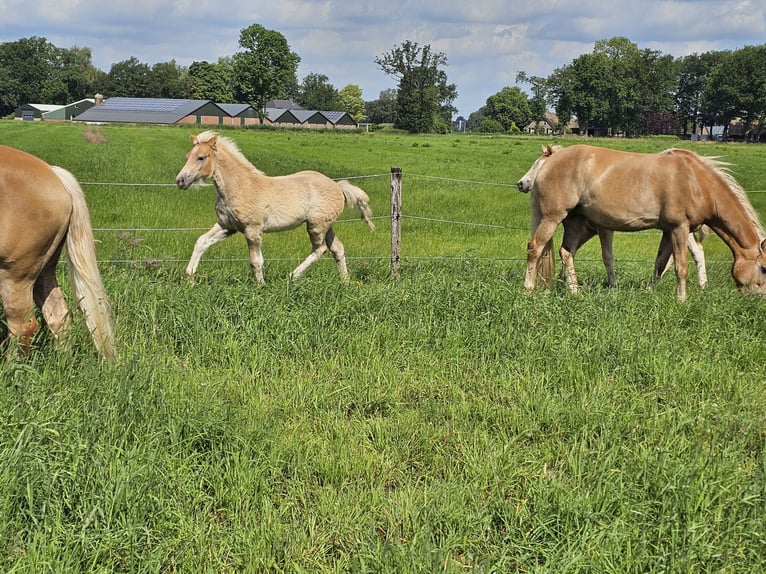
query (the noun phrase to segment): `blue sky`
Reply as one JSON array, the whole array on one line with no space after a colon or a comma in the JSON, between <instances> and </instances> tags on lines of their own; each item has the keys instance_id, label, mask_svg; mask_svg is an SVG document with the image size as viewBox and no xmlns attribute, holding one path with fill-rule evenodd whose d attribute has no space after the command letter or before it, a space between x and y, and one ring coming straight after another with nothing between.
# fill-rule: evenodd
<instances>
[{"instance_id":1,"label":"blue sky","mask_svg":"<svg viewBox=\"0 0 766 574\"><path fill-rule=\"evenodd\" d=\"M766 43L766 4L761 0L382 0L283 0L266 2L262 0L37 0L0 0L0 43L33 36L44 37L58 47L86 46L92 50L94 65L108 73L113 64L133 57L149 65L172 60L183 66L202 60L213 62L237 52L240 30L255 23L282 33L301 60L298 75L299 82L309 73L325 74L338 90L351 83L361 87L365 101L376 99L382 89L395 88L395 80L382 74L373 60L409 39L447 54L447 80L457 85L459 114L466 116L483 105L487 97L513 84L518 71L543 78L583 53L591 52L596 41L617 36L627 37L642 49L658 50L676 57L713 50L725 50Z\"/></svg>"}]
</instances>

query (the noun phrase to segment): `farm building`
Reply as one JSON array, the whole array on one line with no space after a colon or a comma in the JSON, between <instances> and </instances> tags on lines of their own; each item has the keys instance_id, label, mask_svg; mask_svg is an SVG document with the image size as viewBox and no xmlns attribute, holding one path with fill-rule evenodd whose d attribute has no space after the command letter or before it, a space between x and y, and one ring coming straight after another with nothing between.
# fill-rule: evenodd
<instances>
[{"instance_id":1,"label":"farm building","mask_svg":"<svg viewBox=\"0 0 766 574\"><path fill-rule=\"evenodd\" d=\"M38 121L43 119L43 114L56 110L64 106L59 105L37 104L30 103L18 106L15 111L15 119L27 121Z\"/></svg>"},{"instance_id":2,"label":"farm building","mask_svg":"<svg viewBox=\"0 0 766 574\"><path fill-rule=\"evenodd\" d=\"M162 124L198 124L223 125L226 118L230 117L223 109L210 100L112 97L105 100L73 118L76 121L95 123L139 123Z\"/></svg>"},{"instance_id":3,"label":"farm building","mask_svg":"<svg viewBox=\"0 0 766 574\"><path fill-rule=\"evenodd\" d=\"M70 119L93 123L135 123L245 126L261 124L258 111L249 104L216 103L210 100L166 99L113 97L105 100ZM289 100L269 101L265 111L264 124L285 127L330 128L354 129L358 127L357 122L346 112L304 110Z\"/></svg>"},{"instance_id":4,"label":"farm building","mask_svg":"<svg viewBox=\"0 0 766 574\"><path fill-rule=\"evenodd\" d=\"M64 121L73 119L76 116L93 107L96 103L96 99L83 99L83 100L62 106L60 106L55 109L43 113L42 119L46 121Z\"/></svg>"}]
</instances>

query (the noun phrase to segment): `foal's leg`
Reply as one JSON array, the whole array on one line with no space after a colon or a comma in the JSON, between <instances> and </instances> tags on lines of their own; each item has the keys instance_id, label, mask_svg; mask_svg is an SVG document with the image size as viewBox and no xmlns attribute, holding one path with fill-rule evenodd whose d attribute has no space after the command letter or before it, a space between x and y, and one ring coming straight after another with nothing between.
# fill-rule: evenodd
<instances>
[{"instance_id":1,"label":"foal's leg","mask_svg":"<svg viewBox=\"0 0 766 574\"><path fill-rule=\"evenodd\" d=\"M21 349L25 354L29 352L32 339L39 329L39 324L34 313L34 303L32 295L32 282L27 280L21 281L8 277L6 273L0 273L0 296L3 302L10 338L16 338L19 342Z\"/></svg>"},{"instance_id":2,"label":"foal's leg","mask_svg":"<svg viewBox=\"0 0 766 574\"><path fill-rule=\"evenodd\" d=\"M318 260L325 252L327 248L325 241L325 237L327 229L313 226L310 222L307 222L307 229L312 246L312 250L306 258L290 275L290 279L296 279L304 273L308 267Z\"/></svg>"},{"instance_id":3,"label":"foal's leg","mask_svg":"<svg viewBox=\"0 0 766 574\"><path fill-rule=\"evenodd\" d=\"M571 292L576 293L578 290L578 284L574 264L575 255L579 248L594 236L595 236L598 229L582 216L570 214L563 221L564 232L562 246L559 252L562 263L561 278L565 280Z\"/></svg>"},{"instance_id":4,"label":"foal's leg","mask_svg":"<svg viewBox=\"0 0 766 574\"><path fill-rule=\"evenodd\" d=\"M341 280L345 282L348 280L348 274L345 256L344 246L337 237L332 227L330 227L325 235L325 243L333 255L338 267Z\"/></svg>"},{"instance_id":5,"label":"foal's leg","mask_svg":"<svg viewBox=\"0 0 766 574\"><path fill-rule=\"evenodd\" d=\"M690 233L688 239L688 248L691 253L697 267L698 281L700 288L705 288L707 281L706 266L704 250L700 242L696 238L694 233Z\"/></svg>"},{"instance_id":6,"label":"foal's leg","mask_svg":"<svg viewBox=\"0 0 766 574\"><path fill-rule=\"evenodd\" d=\"M196 271L201 258L204 252L210 247L235 233L235 230L226 229L222 228L217 222L210 230L199 237L196 241L192 255L185 272L187 276L192 277Z\"/></svg>"},{"instance_id":7,"label":"foal's leg","mask_svg":"<svg viewBox=\"0 0 766 574\"><path fill-rule=\"evenodd\" d=\"M616 287L616 279L614 261L613 244L614 232L610 230L599 228L598 232L601 245L602 260L607 273L607 285L610 287Z\"/></svg>"},{"instance_id":8,"label":"foal's leg","mask_svg":"<svg viewBox=\"0 0 766 574\"><path fill-rule=\"evenodd\" d=\"M251 267L255 275L256 280L260 285L265 283L263 271L264 257L263 259L261 244L262 246L262 233L260 228L248 228L245 232L246 241L247 241L249 249L249 259Z\"/></svg>"},{"instance_id":9,"label":"foal's leg","mask_svg":"<svg viewBox=\"0 0 766 574\"><path fill-rule=\"evenodd\" d=\"M677 293L678 299L682 302L686 300L686 284L688 269L688 263L687 254L689 230L687 226L680 226L672 230L671 237L673 248L673 254L675 261L675 268L677 280Z\"/></svg>"},{"instance_id":10,"label":"foal's leg","mask_svg":"<svg viewBox=\"0 0 766 574\"><path fill-rule=\"evenodd\" d=\"M68 306L56 279L55 263L47 265L35 283L33 293L35 304L41 309L46 325L57 340L64 341L72 321Z\"/></svg>"}]
</instances>

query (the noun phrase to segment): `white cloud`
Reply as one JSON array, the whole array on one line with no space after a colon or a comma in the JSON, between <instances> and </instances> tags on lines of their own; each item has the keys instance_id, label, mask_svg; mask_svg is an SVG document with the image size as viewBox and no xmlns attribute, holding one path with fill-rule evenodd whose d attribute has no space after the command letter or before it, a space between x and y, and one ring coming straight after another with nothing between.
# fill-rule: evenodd
<instances>
[{"instance_id":1,"label":"white cloud","mask_svg":"<svg viewBox=\"0 0 766 574\"><path fill-rule=\"evenodd\" d=\"M762 0L625 0L617 3L598 0L411 0L370 1L312 0L233 0L223 4L209 0L97 0L41 0L35 4L18 0L0 0L0 43L33 36L44 37L59 47L84 46L91 48L95 65L107 72L114 63L133 57L149 65L174 60L182 66L197 60L213 61L237 53L240 30L255 23L282 33L302 60L298 79L311 72L325 74L338 89L352 83L360 86L366 99L375 99L381 90L395 87L395 81L385 76L374 63L374 59L409 39L447 54L447 79L457 85L459 112L466 116L484 104L487 97L512 84L520 69L530 75L545 76L583 53L591 52L595 41L622 35L640 46L676 56L766 43L766 17Z\"/></svg>"}]
</instances>

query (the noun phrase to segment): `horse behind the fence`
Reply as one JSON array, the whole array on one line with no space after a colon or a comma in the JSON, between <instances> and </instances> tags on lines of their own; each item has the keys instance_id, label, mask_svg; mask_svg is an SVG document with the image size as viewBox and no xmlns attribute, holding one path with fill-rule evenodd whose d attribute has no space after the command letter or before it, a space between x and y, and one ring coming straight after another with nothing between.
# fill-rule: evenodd
<instances>
[{"instance_id":1,"label":"horse behind the fence","mask_svg":"<svg viewBox=\"0 0 766 574\"><path fill-rule=\"evenodd\" d=\"M263 283L262 233L289 230L305 223L313 250L290 275L295 280L329 248L334 257L342 280L348 280L344 246L336 236L333 225L345 207L358 209L362 219L374 231L367 193L345 180L337 182L317 171L303 171L285 176L269 177L252 165L232 140L209 131L191 137L192 148L187 155L187 160L176 179L178 188L187 189L195 182L202 179L212 179L217 191L215 208L219 219L208 232L199 237L186 270L187 275L193 276L203 254L210 246L238 232L243 232L249 247L250 263L258 282Z\"/></svg>"},{"instance_id":2,"label":"horse behind the fence","mask_svg":"<svg viewBox=\"0 0 766 574\"><path fill-rule=\"evenodd\" d=\"M531 290L536 283L540 257L551 263L541 267L542 272L552 271L552 238L557 226L573 214L568 222L575 236L587 221L599 228L614 231L634 231L655 228L662 230L664 243L671 246L678 283L678 299L686 299L687 251L689 232L706 225L722 238L733 254L732 275L737 286L744 291L766 294L766 236L756 213L742 188L715 158L707 158L686 150L670 150L657 154L631 153L580 144L559 150L544 161L539 160L518 184L520 188L531 189L533 232L528 247L526 287ZM561 255L570 287L577 284L570 250L561 249ZM657 265L663 255L662 245Z\"/></svg>"}]
</instances>

